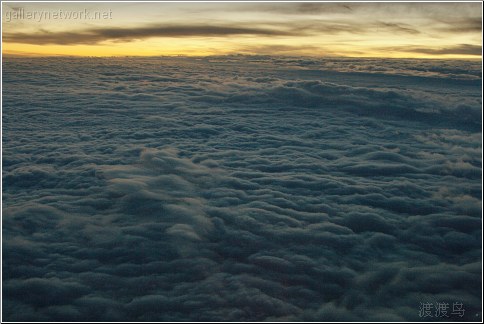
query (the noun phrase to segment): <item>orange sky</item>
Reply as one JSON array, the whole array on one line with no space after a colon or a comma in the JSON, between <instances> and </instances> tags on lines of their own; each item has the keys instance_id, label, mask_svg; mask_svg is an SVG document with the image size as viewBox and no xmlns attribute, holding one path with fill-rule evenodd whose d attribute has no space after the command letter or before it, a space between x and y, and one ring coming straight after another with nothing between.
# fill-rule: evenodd
<instances>
[{"instance_id":1,"label":"orange sky","mask_svg":"<svg viewBox=\"0 0 484 324\"><path fill-rule=\"evenodd\" d=\"M256 54L326 56L443 58L480 58L482 50L481 2L467 3L26 3L4 2L2 25L3 54L30 55L69 55L92 56Z\"/></svg>"}]
</instances>

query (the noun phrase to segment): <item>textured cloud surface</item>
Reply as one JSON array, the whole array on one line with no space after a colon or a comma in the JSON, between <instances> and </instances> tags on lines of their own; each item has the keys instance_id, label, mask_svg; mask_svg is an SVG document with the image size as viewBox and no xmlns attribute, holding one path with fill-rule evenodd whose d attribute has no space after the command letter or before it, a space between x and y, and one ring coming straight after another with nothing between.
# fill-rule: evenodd
<instances>
[{"instance_id":1,"label":"textured cloud surface","mask_svg":"<svg viewBox=\"0 0 484 324\"><path fill-rule=\"evenodd\" d=\"M62 58L36 59L6 58L3 72L3 319L11 321L114 321L121 320L154 321L283 320L287 321L376 320L405 321L419 320L420 303L449 303L452 320L461 318L451 314L453 303L462 302L467 320L481 320L481 162L482 143L480 62L458 61L303 59L234 56L197 59L179 58Z\"/></svg>"}]
</instances>

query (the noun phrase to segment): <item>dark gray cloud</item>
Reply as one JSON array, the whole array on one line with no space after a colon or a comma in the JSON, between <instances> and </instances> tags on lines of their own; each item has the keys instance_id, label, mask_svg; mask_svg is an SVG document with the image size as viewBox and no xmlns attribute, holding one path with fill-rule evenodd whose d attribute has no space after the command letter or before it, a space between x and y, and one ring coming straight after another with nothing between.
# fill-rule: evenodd
<instances>
[{"instance_id":1,"label":"dark gray cloud","mask_svg":"<svg viewBox=\"0 0 484 324\"><path fill-rule=\"evenodd\" d=\"M348 20L332 21L294 21L289 24L272 23L262 22L251 25L254 27L231 25L212 25L208 24L194 25L155 25L132 27L128 28L124 27L96 28L84 30L60 32L53 32L42 29L35 33L9 32L3 34L3 40L7 42L43 45L48 44L70 45L75 44L95 44L106 41L130 41L155 37L225 37L233 35L264 36L270 37L285 36L303 36L319 34L337 34L344 33L359 34L374 31L390 31L395 33L412 34L419 34L419 31L405 24L384 22L366 23L357 23Z\"/></svg>"},{"instance_id":2,"label":"dark gray cloud","mask_svg":"<svg viewBox=\"0 0 484 324\"><path fill-rule=\"evenodd\" d=\"M467 55L482 56L482 45L466 44L460 44L453 46L436 48L422 47L411 46L391 48L385 48L385 50L392 51L407 52L423 54L442 55L442 54Z\"/></svg>"},{"instance_id":3,"label":"dark gray cloud","mask_svg":"<svg viewBox=\"0 0 484 324\"><path fill-rule=\"evenodd\" d=\"M3 67L3 320L19 321L419 321L420 303L463 302L465 320L481 320L482 106L481 61L314 58L236 55L200 58L6 58ZM451 320L462 319L449 314Z\"/></svg>"},{"instance_id":4,"label":"dark gray cloud","mask_svg":"<svg viewBox=\"0 0 484 324\"><path fill-rule=\"evenodd\" d=\"M407 24L397 23L381 22L379 22L375 24L377 28L383 28L392 31L396 33L413 34L420 34L421 32Z\"/></svg>"},{"instance_id":5,"label":"dark gray cloud","mask_svg":"<svg viewBox=\"0 0 484 324\"><path fill-rule=\"evenodd\" d=\"M334 3L280 3L276 5L270 4L264 3L266 4L259 4L255 6L251 5L245 5L236 8L239 10L245 11L266 12L278 14L299 15L317 15L326 14L343 13L347 13L352 11L352 3L340 3L342 4Z\"/></svg>"},{"instance_id":6,"label":"dark gray cloud","mask_svg":"<svg viewBox=\"0 0 484 324\"><path fill-rule=\"evenodd\" d=\"M62 45L81 44L95 44L105 41L129 41L154 37L224 37L232 35L284 36L290 36L301 35L284 29L276 29L252 27L204 25L160 25L158 26L149 26L125 28L96 28L85 30L66 32L53 32L42 30L36 33L28 33L12 32L3 34L3 40L7 42L33 44L58 44Z\"/></svg>"},{"instance_id":7,"label":"dark gray cloud","mask_svg":"<svg viewBox=\"0 0 484 324\"><path fill-rule=\"evenodd\" d=\"M470 44L459 44L461 45L452 46L444 48L438 49L425 49L427 48L415 49L415 50L421 53L438 54L457 54L474 55L478 56L482 55L482 46Z\"/></svg>"},{"instance_id":8,"label":"dark gray cloud","mask_svg":"<svg viewBox=\"0 0 484 324\"><path fill-rule=\"evenodd\" d=\"M440 30L445 32L460 33L481 33L482 29L482 17L469 17L464 19L453 19L441 20L438 22L447 24L448 26L439 28Z\"/></svg>"},{"instance_id":9,"label":"dark gray cloud","mask_svg":"<svg viewBox=\"0 0 484 324\"><path fill-rule=\"evenodd\" d=\"M417 29L419 28L408 24L397 22L375 21L360 21L353 19L327 19L323 20L319 19L315 19L295 20L290 22L290 24L283 24L271 23L270 25L280 29L286 28L290 26L292 31L296 33L301 33L301 35L331 35L345 33L359 35L359 34L376 35L382 32L391 32L397 34L410 34L414 35L422 33ZM259 23L263 26L263 21Z\"/></svg>"}]
</instances>

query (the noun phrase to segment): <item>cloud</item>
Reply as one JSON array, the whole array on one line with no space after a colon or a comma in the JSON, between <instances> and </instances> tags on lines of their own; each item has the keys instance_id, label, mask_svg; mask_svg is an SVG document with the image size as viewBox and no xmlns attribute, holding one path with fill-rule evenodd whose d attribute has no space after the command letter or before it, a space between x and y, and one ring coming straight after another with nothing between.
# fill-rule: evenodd
<instances>
[{"instance_id":1,"label":"cloud","mask_svg":"<svg viewBox=\"0 0 484 324\"><path fill-rule=\"evenodd\" d=\"M477 54L477 48L463 48L464 45L474 46L481 29L480 6L476 3L286 3L276 5L267 3L237 3L228 5L217 3L202 5L168 4L160 11L157 5L147 4L140 6L134 11L128 6L120 6L110 24L102 27L87 23L82 19L62 29L45 21L41 27L38 22L14 18L4 31L3 38L7 46L6 53L10 55L51 55L47 51L72 55L131 55L156 55L163 53L168 55L189 54L198 55L202 52L217 54L237 53L250 54L259 49L258 55L275 54L321 55L368 56L431 56L442 57L446 55L461 57ZM158 38L184 38L164 48ZM35 50L27 50L19 44L42 45L65 45L54 49L43 46L34 46ZM108 10L105 6L92 4L91 9ZM134 41L151 45L136 49ZM81 52L75 50L74 45L97 45L83 47ZM32 12L40 9L33 5L25 10ZM377 44L395 44L378 48ZM58 10L57 5L48 10ZM188 42L188 38L193 39L195 43ZM276 52L270 52L272 46Z\"/></svg>"},{"instance_id":2,"label":"cloud","mask_svg":"<svg viewBox=\"0 0 484 324\"><path fill-rule=\"evenodd\" d=\"M388 30L396 33L413 34L418 34L422 33L420 31L416 29L411 27L410 25L404 24L384 22L379 22L377 23L376 24L377 28L384 28Z\"/></svg>"},{"instance_id":3,"label":"cloud","mask_svg":"<svg viewBox=\"0 0 484 324\"><path fill-rule=\"evenodd\" d=\"M356 24L352 21L331 21L327 22L317 21L294 21L289 24L272 23L262 22L251 27L234 25L212 25L208 24L194 25L152 25L127 28L123 27L99 28L94 28L76 31L54 32L42 29L34 33L14 32L7 32L2 36L5 42L41 45L52 44L64 45L83 44L97 44L108 41L123 41L128 42L147 38L160 37L180 38L187 37L224 37L238 35L270 37L287 36L291 37L313 35L317 34L364 33L375 29L391 31L395 33L418 34L417 30L403 24L380 22L369 24ZM278 52L285 52L297 46L289 45L266 45L274 47L279 47ZM263 51L257 54L265 54L266 46L259 46ZM316 46L303 46L298 50L304 50Z\"/></svg>"},{"instance_id":4,"label":"cloud","mask_svg":"<svg viewBox=\"0 0 484 324\"><path fill-rule=\"evenodd\" d=\"M324 51L324 50L317 46L311 45L301 45L297 46L285 45L259 45L255 46L248 46L240 47L236 52L243 54L253 54L255 53L259 55L269 55L277 53L281 55L286 54L301 54L299 53L313 54Z\"/></svg>"},{"instance_id":5,"label":"cloud","mask_svg":"<svg viewBox=\"0 0 484 324\"><path fill-rule=\"evenodd\" d=\"M356 21L355 19L341 18L328 18L324 19L315 19L293 20L289 23L271 23L267 25L276 27L280 29L290 26L291 30L302 35L334 35L346 33L348 34L365 35L363 34L373 35L381 33L391 33L416 35L421 33L418 26L397 22L373 20L366 20ZM265 23L260 22L261 25Z\"/></svg>"},{"instance_id":6,"label":"cloud","mask_svg":"<svg viewBox=\"0 0 484 324\"><path fill-rule=\"evenodd\" d=\"M424 54L440 55L442 54L446 55L451 54L458 54L467 55L482 56L482 46L478 45L468 44L461 44L453 46L437 48L415 47L411 47L405 48L399 47L398 50L404 52L408 52Z\"/></svg>"},{"instance_id":7,"label":"cloud","mask_svg":"<svg viewBox=\"0 0 484 324\"><path fill-rule=\"evenodd\" d=\"M463 19L440 20L439 22L447 25L448 26L438 28L442 31L456 33L482 33L482 17L470 17Z\"/></svg>"},{"instance_id":8,"label":"cloud","mask_svg":"<svg viewBox=\"0 0 484 324\"><path fill-rule=\"evenodd\" d=\"M76 44L95 44L106 41L130 41L154 37L224 37L234 35L282 36L293 36L297 35L289 30L282 30L253 27L227 26L207 25L155 25L151 26L124 28L94 28L85 30L66 32L52 32L44 30L34 33L9 32L3 35L4 41L15 43L38 44L36 45L49 44L69 45Z\"/></svg>"},{"instance_id":9,"label":"cloud","mask_svg":"<svg viewBox=\"0 0 484 324\"><path fill-rule=\"evenodd\" d=\"M481 62L477 60L398 60L231 55L196 58L173 57L121 58L6 58L3 67L3 303L3 319L11 321L364 321L418 321L421 302L464 303L464 320L474 320L481 311L482 122Z\"/></svg>"},{"instance_id":10,"label":"cloud","mask_svg":"<svg viewBox=\"0 0 484 324\"><path fill-rule=\"evenodd\" d=\"M352 8L351 4L317 3L297 3L299 4L291 3L285 3L277 5L267 4L258 4L257 6L253 6L247 5L242 7L238 7L239 10L255 11L259 12L262 11L270 13L293 15L319 15L323 14L346 13L351 12Z\"/></svg>"}]
</instances>

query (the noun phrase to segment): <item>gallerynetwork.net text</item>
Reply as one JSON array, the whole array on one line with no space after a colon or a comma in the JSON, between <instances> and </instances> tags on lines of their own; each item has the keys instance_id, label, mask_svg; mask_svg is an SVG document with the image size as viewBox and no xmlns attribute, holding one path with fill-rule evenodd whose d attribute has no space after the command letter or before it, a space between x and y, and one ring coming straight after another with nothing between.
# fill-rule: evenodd
<instances>
[{"instance_id":1,"label":"gallerynetwork.net text","mask_svg":"<svg viewBox=\"0 0 484 324\"><path fill-rule=\"evenodd\" d=\"M112 19L112 10L100 11L90 11L86 9L74 11L70 10L35 10L29 11L22 8L18 8L20 9L5 12L5 21L8 22L15 20L34 20L38 22L45 20L95 20Z\"/></svg>"}]
</instances>

